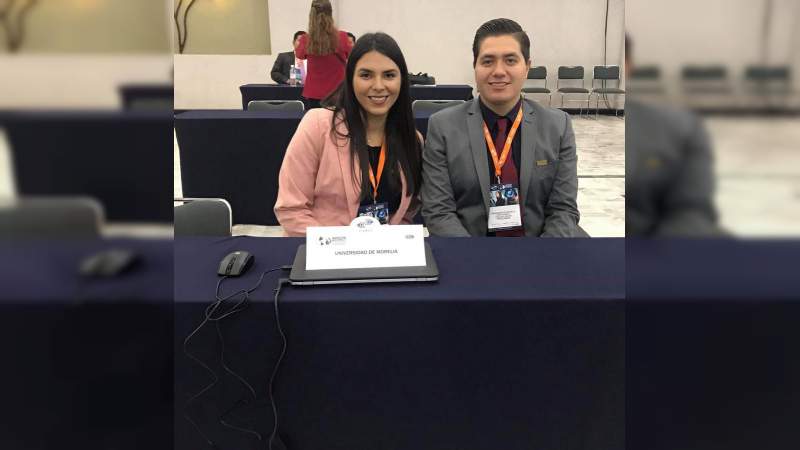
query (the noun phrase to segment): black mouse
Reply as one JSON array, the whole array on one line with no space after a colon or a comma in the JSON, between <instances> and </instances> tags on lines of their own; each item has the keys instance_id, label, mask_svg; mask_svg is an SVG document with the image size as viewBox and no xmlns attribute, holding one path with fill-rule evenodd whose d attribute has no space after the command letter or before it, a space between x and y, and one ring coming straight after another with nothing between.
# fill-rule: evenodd
<instances>
[{"instance_id":1,"label":"black mouse","mask_svg":"<svg viewBox=\"0 0 800 450\"><path fill-rule=\"evenodd\" d=\"M246 251L235 251L225 256L220 263L218 271L218 275L233 276L239 276L246 272L253 263L253 255Z\"/></svg>"},{"instance_id":2,"label":"black mouse","mask_svg":"<svg viewBox=\"0 0 800 450\"><path fill-rule=\"evenodd\" d=\"M104 250L89 256L82 260L79 271L81 275L97 277L111 277L119 275L131 269L139 259L135 253L129 250L121 249Z\"/></svg>"}]
</instances>

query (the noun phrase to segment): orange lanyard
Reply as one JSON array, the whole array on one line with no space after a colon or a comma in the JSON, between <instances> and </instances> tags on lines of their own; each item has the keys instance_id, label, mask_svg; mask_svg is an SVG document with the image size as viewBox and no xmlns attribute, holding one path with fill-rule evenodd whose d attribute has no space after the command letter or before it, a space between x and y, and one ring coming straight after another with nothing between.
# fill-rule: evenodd
<instances>
[{"instance_id":1,"label":"orange lanyard","mask_svg":"<svg viewBox=\"0 0 800 450\"><path fill-rule=\"evenodd\" d=\"M377 199L378 188L384 168L386 156L386 145L385 140L382 144L379 156L378 166L377 171L377 180L370 163L369 168L369 174L371 183L373 187L373 202L375 203Z\"/></svg>"},{"instance_id":2,"label":"orange lanyard","mask_svg":"<svg viewBox=\"0 0 800 450\"><path fill-rule=\"evenodd\" d=\"M506 162L516 133L520 125L523 115L522 109L521 105L512 127L507 137L502 152L499 158L492 137L484 120L483 126L484 136L490 153L492 157L495 169L495 173L499 184L501 184L500 176L501 177L502 168Z\"/></svg>"}]
</instances>

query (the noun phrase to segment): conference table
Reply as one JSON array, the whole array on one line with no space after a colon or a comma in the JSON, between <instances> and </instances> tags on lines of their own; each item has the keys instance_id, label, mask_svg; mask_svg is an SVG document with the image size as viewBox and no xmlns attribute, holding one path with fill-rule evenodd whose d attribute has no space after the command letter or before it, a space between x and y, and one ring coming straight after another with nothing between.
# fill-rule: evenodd
<instances>
[{"instance_id":1,"label":"conference table","mask_svg":"<svg viewBox=\"0 0 800 450\"><path fill-rule=\"evenodd\" d=\"M280 322L289 344L274 387L282 440L292 449L437 449L624 448L625 249L623 239L556 239L428 238L440 271L439 282L336 286L284 287L278 299ZM220 378L210 389L187 405L187 400L211 383L213 376L183 352L184 339L202 322L205 308L215 300L218 262L231 251L246 250L255 256L254 264L243 277L226 279L221 285L221 296L255 286L264 271L291 263L303 239L236 237L228 238L179 238L175 240L175 447L194 450L207 444L184 414L219 448L264 448L274 420L266 394L267 382L282 347L275 320L273 289L286 272L269 273L249 297L245 309L219 323L222 340L211 322L192 336L187 349ZM235 376L220 365L220 347L224 339L226 365ZM222 306L227 310L240 300L237 296ZM237 376L252 386L252 393Z\"/></svg>"},{"instance_id":2,"label":"conference table","mask_svg":"<svg viewBox=\"0 0 800 450\"><path fill-rule=\"evenodd\" d=\"M173 163L171 138L173 123L172 111L52 110L44 111L15 111L0 113L0 127L4 128L10 147L17 192L21 195L82 195L94 197L104 206L106 220L116 222L156 222L163 223L172 221L171 184Z\"/></svg>"},{"instance_id":3,"label":"conference table","mask_svg":"<svg viewBox=\"0 0 800 450\"><path fill-rule=\"evenodd\" d=\"M796 276L798 241L466 238L428 238L442 275L437 283L347 286L284 287L279 298L280 323L288 338L288 350L274 385L282 439L292 449L339 448L409 449L650 448L795 449L798 435L796 417L800 416L800 326L800 279ZM119 449L160 448L167 443L183 450L207 446L183 415L186 401L213 381L211 374L184 355L183 340L202 322L204 309L214 300L217 264L230 251L244 249L255 254L255 264L242 278L225 280L220 289L226 295L255 284L264 270L291 263L301 239L231 237L164 240L0 241L0 338L10 369L0 372L5 410L3 440L16 448L93 447L109 442ZM227 367L254 387L255 396L219 363L221 345L214 322L205 326L189 341L188 350L212 369L220 380L188 406L189 415L220 448L263 448L274 421L264 393L281 344L275 325L273 289L282 272L267 274L242 311L219 323ZM141 260L131 271L113 279L84 279L76 273L81 260L97 251L116 248L133 249ZM242 429L253 427L263 438L221 424L220 415L228 411L224 422Z\"/></svg>"},{"instance_id":4,"label":"conference table","mask_svg":"<svg viewBox=\"0 0 800 450\"><path fill-rule=\"evenodd\" d=\"M126 84L119 87L119 91L122 101L123 109L127 110L138 109L162 109L173 110L174 86L171 84Z\"/></svg>"},{"instance_id":5,"label":"conference table","mask_svg":"<svg viewBox=\"0 0 800 450\"><path fill-rule=\"evenodd\" d=\"M278 176L285 151L303 115L299 112L222 110L195 110L176 115L174 123L180 151L181 178L184 197L223 197L231 203L234 224L279 225L272 209L277 198ZM430 112L418 112L415 118L417 128L425 136Z\"/></svg>"},{"instance_id":6,"label":"conference table","mask_svg":"<svg viewBox=\"0 0 800 450\"><path fill-rule=\"evenodd\" d=\"M3 427L0 438L4 448L44 449L49 448L101 448L107 445L123 450L163 448L172 442L172 371L173 353L170 344L173 334L173 240L114 239L110 240L0 240L0 347L6 360L0 379L3 389ZM128 271L114 278L90 278L79 275L79 267L84 258L109 249L125 249L135 252L139 261Z\"/></svg>"},{"instance_id":7,"label":"conference table","mask_svg":"<svg viewBox=\"0 0 800 450\"><path fill-rule=\"evenodd\" d=\"M250 101L257 100L297 100L304 101L302 94L302 86L297 86L270 84L246 84L240 86L240 90L242 98L242 109L246 109ZM409 93L412 100L468 100L473 98L472 91L472 87L468 85L411 85Z\"/></svg>"},{"instance_id":8,"label":"conference table","mask_svg":"<svg viewBox=\"0 0 800 450\"><path fill-rule=\"evenodd\" d=\"M796 448L800 438L797 420L800 415L800 359L797 355L800 344L800 280L797 263L800 245L797 240L677 239L646 240L626 238L626 383L627 447L657 450L723 448L729 450L764 448L787 450Z\"/></svg>"}]
</instances>

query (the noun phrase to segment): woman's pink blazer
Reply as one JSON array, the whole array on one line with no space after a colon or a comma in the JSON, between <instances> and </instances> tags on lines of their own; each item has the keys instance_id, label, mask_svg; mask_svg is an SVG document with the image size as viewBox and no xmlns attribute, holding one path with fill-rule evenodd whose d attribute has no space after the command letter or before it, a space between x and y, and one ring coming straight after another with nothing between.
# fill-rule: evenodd
<instances>
[{"instance_id":1,"label":"woman's pink blazer","mask_svg":"<svg viewBox=\"0 0 800 450\"><path fill-rule=\"evenodd\" d=\"M353 174L353 164L348 140L333 137L331 131L333 111L323 108L314 108L305 114L287 149L280 171L278 196L274 208L275 215L288 236L305 236L307 226L347 226L356 216L358 210L361 178L359 173ZM419 201L403 194L397 211L390 215L389 224L410 224L419 208ZM402 192L406 191L406 180L401 171ZM346 132L344 125L338 125L341 132Z\"/></svg>"}]
</instances>

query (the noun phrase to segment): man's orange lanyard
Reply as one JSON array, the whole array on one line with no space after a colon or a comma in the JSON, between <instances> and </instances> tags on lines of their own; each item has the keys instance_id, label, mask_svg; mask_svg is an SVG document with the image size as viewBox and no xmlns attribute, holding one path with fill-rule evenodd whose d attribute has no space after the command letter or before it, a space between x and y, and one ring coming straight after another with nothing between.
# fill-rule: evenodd
<instances>
[{"instance_id":1,"label":"man's orange lanyard","mask_svg":"<svg viewBox=\"0 0 800 450\"><path fill-rule=\"evenodd\" d=\"M520 108L505 142L502 153L499 157L492 138L485 121L483 125L484 136L493 161L498 184L501 184L501 175L502 169L506 162L516 133L520 125L523 116L522 107Z\"/></svg>"}]
</instances>

